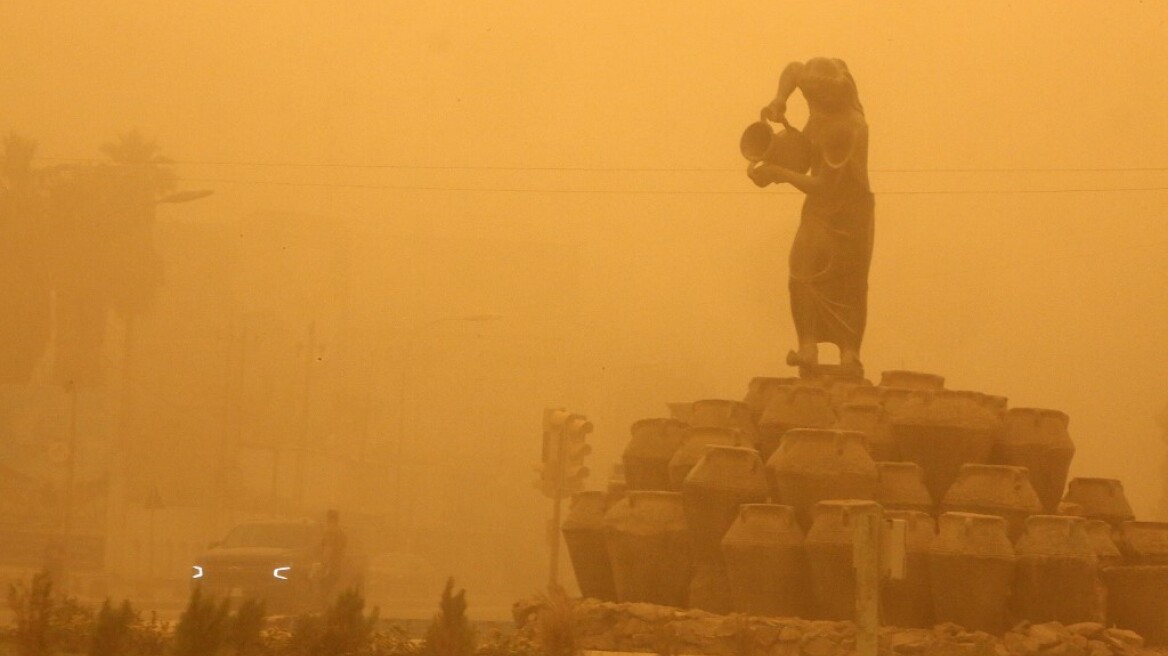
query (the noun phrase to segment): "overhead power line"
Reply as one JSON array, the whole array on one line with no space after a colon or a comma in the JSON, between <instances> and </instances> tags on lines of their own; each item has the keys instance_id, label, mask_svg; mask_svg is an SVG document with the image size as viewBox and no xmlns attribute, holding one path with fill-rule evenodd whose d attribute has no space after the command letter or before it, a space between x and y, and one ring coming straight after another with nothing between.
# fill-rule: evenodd
<instances>
[{"instance_id":1,"label":"overhead power line","mask_svg":"<svg viewBox=\"0 0 1168 656\"><path fill-rule=\"evenodd\" d=\"M708 173L741 172L744 168L692 167L598 167L576 166L515 166L493 165L433 165L366 163L284 162L260 161L190 160L169 160L169 164L180 165L285 168L306 168L417 171L488 171L511 172L584 172L641 173ZM876 173L906 173L911 174L934 173L1104 173L1168 172L1168 166L1162 167L1043 167L963 168L874 168L869 171ZM102 162L109 161L99 158L51 157L37 157L47 161L76 162Z\"/></svg>"},{"instance_id":2,"label":"overhead power line","mask_svg":"<svg viewBox=\"0 0 1168 656\"><path fill-rule=\"evenodd\" d=\"M452 192L482 192L548 194L642 195L753 195L774 194L774 191L764 192L760 190L699 190L603 189L501 187L434 186L426 185L389 185L346 183L196 178L181 178L186 182L205 184L228 184L320 188L364 189L369 190ZM875 195L956 195L1036 194L1168 191L1168 186L1144 186L1140 187L1077 187L1050 189L968 189L930 190L877 190ZM776 193L785 194L796 194L800 192L785 190Z\"/></svg>"}]
</instances>

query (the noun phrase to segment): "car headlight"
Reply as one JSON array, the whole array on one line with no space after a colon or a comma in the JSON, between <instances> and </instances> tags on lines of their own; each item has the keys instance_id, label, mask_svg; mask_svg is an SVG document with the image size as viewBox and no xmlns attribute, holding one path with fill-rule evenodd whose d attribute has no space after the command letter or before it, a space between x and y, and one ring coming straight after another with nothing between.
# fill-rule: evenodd
<instances>
[{"instance_id":1,"label":"car headlight","mask_svg":"<svg viewBox=\"0 0 1168 656\"><path fill-rule=\"evenodd\" d=\"M284 566L280 567L276 567L272 572L273 577L283 580L287 580L287 573L290 572L291 568L290 566Z\"/></svg>"},{"instance_id":2,"label":"car headlight","mask_svg":"<svg viewBox=\"0 0 1168 656\"><path fill-rule=\"evenodd\" d=\"M201 579L204 575L204 571L202 566L196 565L192 565L194 571L192 575L192 579Z\"/></svg>"}]
</instances>

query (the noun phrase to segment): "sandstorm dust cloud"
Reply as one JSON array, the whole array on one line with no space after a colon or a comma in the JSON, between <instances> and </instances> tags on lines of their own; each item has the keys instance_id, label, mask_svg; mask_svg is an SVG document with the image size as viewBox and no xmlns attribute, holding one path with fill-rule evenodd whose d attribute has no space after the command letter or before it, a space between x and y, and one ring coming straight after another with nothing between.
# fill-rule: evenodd
<instances>
[{"instance_id":1,"label":"sandstorm dust cloud","mask_svg":"<svg viewBox=\"0 0 1168 656\"><path fill-rule=\"evenodd\" d=\"M783 359L796 340L789 313L786 260L798 221L800 196L785 188L756 189L746 177L737 138L773 96L783 64L818 56L841 57L855 76L870 129L869 166L876 207L864 365L870 379L891 368L940 373L951 387L1004 395L1012 406L1062 409L1078 449L1071 476L1120 477L1140 518L1164 517L1164 428L1156 422L1168 403L1168 362L1160 345L1167 325L1168 136L1163 85L1168 73L1164 6L1050 2L954 9L941 3L679 6L675 3L465 3L307 2L275 11L265 3L207 3L176 9L118 0L60 11L29 0L10 3L0 35L0 130L36 144L28 167L50 177L80 165L147 166L173 174L118 198L210 189L210 196L130 210L150 219L121 240L46 219L35 238L13 228L4 233L6 294L36 311L0 311L0 327L28 358L0 373L0 454L6 515L36 535L60 534L67 497L72 534L117 580L146 576L184 586L191 558L245 517L339 509L376 551L423 556L438 591L446 574L500 608L544 582L547 500L533 488L542 408L563 405L593 421L590 487L602 488L635 419L666 415L666 402L743 397L750 377L794 375ZM79 181L69 178L90 227L124 210L95 210ZM70 362L90 373L74 394L62 373ZM800 125L808 110L796 94L788 113ZM12 200L18 174L6 166L3 191ZM80 216L59 202L53 217Z\"/></svg>"}]
</instances>

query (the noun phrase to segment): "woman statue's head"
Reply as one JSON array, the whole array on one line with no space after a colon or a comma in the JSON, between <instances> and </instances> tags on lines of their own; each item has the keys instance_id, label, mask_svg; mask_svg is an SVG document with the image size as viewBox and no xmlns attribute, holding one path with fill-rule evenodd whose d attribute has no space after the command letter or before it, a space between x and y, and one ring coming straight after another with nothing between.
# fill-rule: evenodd
<instances>
[{"instance_id":1,"label":"woman statue's head","mask_svg":"<svg viewBox=\"0 0 1168 656\"><path fill-rule=\"evenodd\" d=\"M799 87L808 103L822 110L833 111L850 107L862 111L855 83L845 63L839 59L817 57L806 62L798 82Z\"/></svg>"}]
</instances>

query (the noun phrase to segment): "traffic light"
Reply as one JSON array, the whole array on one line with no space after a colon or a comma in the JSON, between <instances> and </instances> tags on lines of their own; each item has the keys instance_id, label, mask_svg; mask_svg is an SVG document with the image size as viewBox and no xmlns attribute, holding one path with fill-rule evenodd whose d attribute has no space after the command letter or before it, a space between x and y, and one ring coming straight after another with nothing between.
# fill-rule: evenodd
<instances>
[{"instance_id":1,"label":"traffic light","mask_svg":"<svg viewBox=\"0 0 1168 656\"><path fill-rule=\"evenodd\" d=\"M564 424L563 431L562 451L563 459L561 492L566 495L583 490L584 480L589 474L588 468L584 466L584 457L591 453L591 448L586 442L586 436L593 431L593 425L580 415L571 415Z\"/></svg>"},{"instance_id":2,"label":"traffic light","mask_svg":"<svg viewBox=\"0 0 1168 656\"><path fill-rule=\"evenodd\" d=\"M559 486L561 456L563 436L563 427L570 415L565 408L546 408L543 413L543 432L541 452L541 464L535 467L540 476L540 480L536 482L536 487L540 488L546 496L554 497Z\"/></svg>"},{"instance_id":3,"label":"traffic light","mask_svg":"<svg viewBox=\"0 0 1168 656\"><path fill-rule=\"evenodd\" d=\"M537 467L541 479L535 485L551 498L566 496L583 488L583 482L590 472L583 464L583 458L591 452L591 447L584 441L593 428L592 424L583 416L568 413L564 408L544 409L543 420L542 463Z\"/></svg>"}]
</instances>

